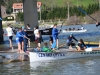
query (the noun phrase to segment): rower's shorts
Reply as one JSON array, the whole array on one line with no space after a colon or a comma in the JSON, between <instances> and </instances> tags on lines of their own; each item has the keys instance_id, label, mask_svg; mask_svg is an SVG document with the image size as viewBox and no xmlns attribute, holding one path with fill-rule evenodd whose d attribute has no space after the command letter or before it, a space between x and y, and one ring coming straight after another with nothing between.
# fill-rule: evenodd
<instances>
[{"instance_id":1,"label":"rower's shorts","mask_svg":"<svg viewBox=\"0 0 100 75\"><path fill-rule=\"evenodd\" d=\"M8 36L9 39L12 40L13 36Z\"/></svg>"},{"instance_id":2,"label":"rower's shorts","mask_svg":"<svg viewBox=\"0 0 100 75\"><path fill-rule=\"evenodd\" d=\"M42 42L42 39L41 38L37 38L37 42L40 43Z\"/></svg>"},{"instance_id":3,"label":"rower's shorts","mask_svg":"<svg viewBox=\"0 0 100 75\"><path fill-rule=\"evenodd\" d=\"M23 42L24 41L23 38L16 38L16 42L17 44Z\"/></svg>"},{"instance_id":4,"label":"rower's shorts","mask_svg":"<svg viewBox=\"0 0 100 75\"><path fill-rule=\"evenodd\" d=\"M31 36L26 36L30 39L31 39Z\"/></svg>"}]
</instances>

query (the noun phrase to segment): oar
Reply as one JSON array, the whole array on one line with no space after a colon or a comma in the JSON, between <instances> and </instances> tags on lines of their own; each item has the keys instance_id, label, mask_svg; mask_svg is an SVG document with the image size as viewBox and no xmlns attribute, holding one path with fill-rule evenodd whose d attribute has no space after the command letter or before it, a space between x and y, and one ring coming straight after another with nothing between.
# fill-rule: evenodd
<instances>
[{"instance_id":1,"label":"oar","mask_svg":"<svg viewBox=\"0 0 100 75\"><path fill-rule=\"evenodd\" d=\"M91 18L95 21L97 22L96 27L100 25L100 22L99 22L95 19L86 13L82 8L78 7L79 10L83 13Z\"/></svg>"},{"instance_id":2,"label":"oar","mask_svg":"<svg viewBox=\"0 0 100 75\"><path fill-rule=\"evenodd\" d=\"M78 11L79 10L83 13L91 18L95 21L97 22L97 20L92 17L83 10L82 8L78 7Z\"/></svg>"}]
</instances>

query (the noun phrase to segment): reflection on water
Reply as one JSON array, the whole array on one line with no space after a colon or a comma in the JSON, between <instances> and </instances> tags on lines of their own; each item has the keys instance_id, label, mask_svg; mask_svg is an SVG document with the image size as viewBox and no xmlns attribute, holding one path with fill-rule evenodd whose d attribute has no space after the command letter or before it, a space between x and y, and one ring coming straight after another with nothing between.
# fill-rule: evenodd
<instances>
[{"instance_id":1,"label":"reflection on water","mask_svg":"<svg viewBox=\"0 0 100 75\"><path fill-rule=\"evenodd\" d=\"M99 58L94 58L96 59L90 58L86 58L88 59L82 58L81 59L77 59L76 61L76 59L68 60L62 60L58 61L46 62L43 63L43 62L38 65L37 68L31 65L35 65L36 64L32 63L30 65L31 68L36 70L38 70L34 72L37 72L34 74L39 75L41 74L42 75L74 75L72 74L77 75L81 75L79 74L84 75L95 75L99 73L99 71L100 67L96 67L100 65L100 62L99 64L100 58L99 60ZM32 75L33 70L29 73ZM98 65L95 63L99 63Z\"/></svg>"},{"instance_id":2,"label":"reflection on water","mask_svg":"<svg viewBox=\"0 0 100 75\"><path fill-rule=\"evenodd\" d=\"M56 61L40 62L29 63L28 61L24 62L18 62L6 64L0 64L0 75L74 75L72 74L77 75L98 75L100 72L99 73L100 69L100 62L99 64L100 60L100 57L97 57L93 58L87 58L73 59L69 59Z\"/></svg>"}]
</instances>

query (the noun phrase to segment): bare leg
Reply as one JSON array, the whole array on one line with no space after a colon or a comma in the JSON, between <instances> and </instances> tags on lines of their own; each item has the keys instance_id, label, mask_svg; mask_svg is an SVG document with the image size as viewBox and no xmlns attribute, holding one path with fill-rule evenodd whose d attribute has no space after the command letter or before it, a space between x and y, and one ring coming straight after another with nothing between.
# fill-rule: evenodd
<instances>
[{"instance_id":1,"label":"bare leg","mask_svg":"<svg viewBox=\"0 0 100 75\"><path fill-rule=\"evenodd\" d=\"M58 44L58 39L56 40L57 44L56 42L57 45L56 45L58 49L59 42Z\"/></svg>"},{"instance_id":2,"label":"bare leg","mask_svg":"<svg viewBox=\"0 0 100 75\"><path fill-rule=\"evenodd\" d=\"M18 46L18 53L22 52L21 51L21 43L19 41Z\"/></svg>"},{"instance_id":3,"label":"bare leg","mask_svg":"<svg viewBox=\"0 0 100 75\"><path fill-rule=\"evenodd\" d=\"M9 38L10 46L11 47L13 47L12 42L11 38L10 40Z\"/></svg>"},{"instance_id":4,"label":"bare leg","mask_svg":"<svg viewBox=\"0 0 100 75\"><path fill-rule=\"evenodd\" d=\"M50 41L50 45L52 46L52 41Z\"/></svg>"},{"instance_id":5,"label":"bare leg","mask_svg":"<svg viewBox=\"0 0 100 75\"><path fill-rule=\"evenodd\" d=\"M30 48L30 40L28 40L28 45Z\"/></svg>"},{"instance_id":6,"label":"bare leg","mask_svg":"<svg viewBox=\"0 0 100 75\"><path fill-rule=\"evenodd\" d=\"M21 43L21 49L22 47L21 52L22 54L24 51L24 42Z\"/></svg>"},{"instance_id":7,"label":"bare leg","mask_svg":"<svg viewBox=\"0 0 100 75\"><path fill-rule=\"evenodd\" d=\"M38 43L38 47L41 47L41 43Z\"/></svg>"},{"instance_id":8,"label":"bare leg","mask_svg":"<svg viewBox=\"0 0 100 75\"><path fill-rule=\"evenodd\" d=\"M77 51L81 51L80 47L78 45L77 50Z\"/></svg>"},{"instance_id":9,"label":"bare leg","mask_svg":"<svg viewBox=\"0 0 100 75\"><path fill-rule=\"evenodd\" d=\"M69 49L73 49L71 45L70 44Z\"/></svg>"}]
</instances>

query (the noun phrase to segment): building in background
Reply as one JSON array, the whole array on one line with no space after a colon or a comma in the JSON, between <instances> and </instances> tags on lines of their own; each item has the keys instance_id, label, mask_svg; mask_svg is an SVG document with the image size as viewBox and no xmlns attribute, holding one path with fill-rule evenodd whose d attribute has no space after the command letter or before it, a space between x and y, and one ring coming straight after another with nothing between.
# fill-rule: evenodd
<instances>
[{"instance_id":1,"label":"building in background","mask_svg":"<svg viewBox=\"0 0 100 75\"><path fill-rule=\"evenodd\" d=\"M12 17L13 15L14 17L15 18L16 18L16 14L19 12L23 12L23 3L13 3L12 7L13 9ZM37 2L37 11L40 12L42 4L41 2Z\"/></svg>"},{"instance_id":2,"label":"building in background","mask_svg":"<svg viewBox=\"0 0 100 75\"><path fill-rule=\"evenodd\" d=\"M15 19L18 12L23 12L23 3L13 3L13 7L12 5L13 11L11 15L15 18L13 19Z\"/></svg>"},{"instance_id":3,"label":"building in background","mask_svg":"<svg viewBox=\"0 0 100 75\"><path fill-rule=\"evenodd\" d=\"M41 2L37 2L37 11L40 12L41 10L42 3Z\"/></svg>"},{"instance_id":4,"label":"building in background","mask_svg":"<svg viewBox=\"0 0 100 75\"><path fill-rule=\"evenodd\" d=\"M14 3L12 7L13 9L13 13L15 14L19 12L23 12L23 3Z\"/></svg>"},{"instance_id":5,"label":"building in background","mask_svg":"<svg viewBox=\"0 0 100 75\"><path fill-rule=\"evenodd\" d=\"M6 12L6 7L5 7L1 5L1 14L2 18L4 18L8 16Z\"/></svg>"}]
</instances>

